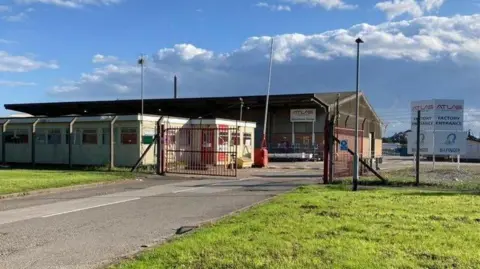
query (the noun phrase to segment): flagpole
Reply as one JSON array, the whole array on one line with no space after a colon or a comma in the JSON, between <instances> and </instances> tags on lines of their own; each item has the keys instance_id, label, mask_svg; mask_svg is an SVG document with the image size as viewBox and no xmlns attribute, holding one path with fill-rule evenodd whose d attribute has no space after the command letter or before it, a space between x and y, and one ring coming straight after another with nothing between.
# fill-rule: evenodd
<instances>
[{"instance_id":1,"label":"flagpole","mask_svg":"<svg viewBox=\"0 0 480 269\"><path fill-rule=\"evenodd\" d=\"M269 100L271 84L272 69L273 61L274 43L274 39L272 36L271 41L270 60L269 68L269 72L267 88L266 102L265 109L264 123L263 130L262 144L262 148L267 148L266 135L267 122L268 114Z\"/></svg>"}]
</instances>

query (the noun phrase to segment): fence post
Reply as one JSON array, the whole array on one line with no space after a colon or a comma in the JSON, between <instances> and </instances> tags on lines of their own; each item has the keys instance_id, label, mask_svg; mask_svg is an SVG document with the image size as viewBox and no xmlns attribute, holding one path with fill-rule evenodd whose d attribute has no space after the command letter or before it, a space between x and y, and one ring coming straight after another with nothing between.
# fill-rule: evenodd
<instances>
[{"instance_id":1,"label":"fence post","mask_svg":"<svg viewBox=\"0 0 480 269\"><path fill-rule=\"evenodd\" d=\"M324 165L323 182L324 184L328 184L329 172L329 147L330 131L329 124L328 112L325 119L324 134L324 148L323 155Z\"/></svg>"},{"instance_id":2,"label":"fence post","mask_svg":"<svg viewBox=\"0 0 480 269\"><path fill-rule=\"evenodd\" d=\"M333 183L333 179L335 171L333 170L335 169L333 164L335 160L335 154L334 149L335 145L334 138L335 127L334 125L334 121L333 119L329 121L329 153L330 157L329 162L329 172L330 170L329 176L329 180L328 178L329 183Z\"/></svg>"}]
</instances>

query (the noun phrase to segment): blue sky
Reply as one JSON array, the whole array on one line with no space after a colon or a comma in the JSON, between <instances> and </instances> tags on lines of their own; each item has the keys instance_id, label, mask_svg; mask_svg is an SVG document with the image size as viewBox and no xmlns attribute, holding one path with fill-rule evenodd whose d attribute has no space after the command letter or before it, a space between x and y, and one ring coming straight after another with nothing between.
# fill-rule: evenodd
<instances>
[{"instance_id":1,"label":"blue sky","mask_svg":"<svg viewBox=\"0 0 480 269\"><path fill-rule=\"evenodd\" d=\"M180 78L180 96L248 94L261 94L265 92L269 37L276 37L275 58L272 92L277 93L353 90L355 79L354 39L359 35L366 41L362 53L362 88L391 131L404 129L409 118L408 103L415 99L444 98L466 99L468 127L480 131L480 95L477 95L480 77L480 1L474 0L279 0L260 1L240 0L178 0L174 1L132 0L0 0L0 97L3 103L14 103L133 98L138 97L139 73L135 63L139 54L147 53L146 97L169 97L171 93L171 78L175 73ZM5 116L12 112L1 111Z\"/></svg>"}]
</instances>

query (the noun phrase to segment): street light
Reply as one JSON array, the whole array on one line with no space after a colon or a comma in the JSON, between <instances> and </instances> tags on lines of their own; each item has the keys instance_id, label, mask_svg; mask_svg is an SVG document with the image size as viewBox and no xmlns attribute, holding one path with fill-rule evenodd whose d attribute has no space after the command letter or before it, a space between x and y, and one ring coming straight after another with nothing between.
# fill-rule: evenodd
<instances>
[{"instance_id":1,"label":"street light","mask_svg":"<svg viewBox=\"0 0 480 269\"><path fill-rule=\"evenodd\" d=\"M140 59L139 57L138 64L140 65L141 69L141 121L143 121L144 107L144 69L145 59L144 54L141 54Z\"/></svg>"},{"instance_id":2,"label":"street light","mask_svg":"<svg viewBox=\"0 0 480 269\"><path fill-rule=\"evenodd\" d=\"M359 82L360 60L360 44L365 42L360 38L358 38L354 41L357 43L357 59L356 82L356 94L355 117L355 133L354 148L353 179L353 191L357 191L358 187L359 171L359 167L358 144L358 128L359 106Z\"/></svg>"}]
</instances>

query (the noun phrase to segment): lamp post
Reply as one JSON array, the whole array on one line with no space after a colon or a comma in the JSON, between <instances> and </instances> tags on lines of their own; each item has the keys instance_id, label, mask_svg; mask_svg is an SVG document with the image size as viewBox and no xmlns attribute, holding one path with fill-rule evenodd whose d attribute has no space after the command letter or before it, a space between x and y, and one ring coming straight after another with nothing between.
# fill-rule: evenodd
<instances>
[{"instance_id":1,"label":"lamp post","mask_svg":"<svg viewBox=\"0 0 480 269\"><path fill-rule=\"evenodd\" d=\"M143 54L142 53L138 61L139 66L140 64L141 70L141 119L143 122L144 106L144 69L145 59Z\"/></svg>"},{"instance_id":2,"label":"lamp post","mask_svg":"<svg viewBox=\"0 0 480 269\"><path fill-rule=\"evenodd\" d=\"M358 144L358 128L359 106L359 82L360 60L360 44L365 42L360 38L358 38L354 41L357 43L357 57L356 80L356 94L355 117L355 136L354 147L353 178L353 191L357 191L358 187L359 171L359 167Z\"/></svg>"},{"instance_id":3,"label":"lamp post","mask_svg":"<svg viewBox=\"0 0 480 269\"><path fill-rule=\"evenodd\" d=\"M140 65L141 71L141 96L141 110L140 129L139 133L140 135L140 147L142 150L143 153L143 129L144 109L144 69L145 59L144 54L141 54L140 59L139 57L138 64Z\"/></svg>"}]
</instances>

